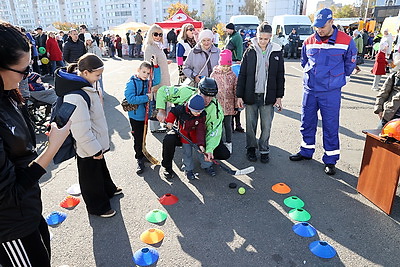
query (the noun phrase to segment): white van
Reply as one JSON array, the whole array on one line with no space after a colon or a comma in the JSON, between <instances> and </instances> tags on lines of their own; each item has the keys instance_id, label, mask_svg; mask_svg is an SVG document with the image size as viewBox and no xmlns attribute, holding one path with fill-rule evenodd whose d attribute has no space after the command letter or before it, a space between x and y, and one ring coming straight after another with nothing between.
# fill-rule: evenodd
<instances>
[{"instance_id":1,"label":"white van","mask_svg":"<svg viewBox=\"0 0 400 267\"><path fill-rule=\"evenodd\" d=\"M305 39L313 33L312 24L308 16L304 15L279 15L274 17L272 23L273 39L277 37L281 31L285 39L284 40L283 44L285 47L285 57L287 52L288 46L288 37L292 30L292 29L296 29L297 32L300 36L300 40L299 49L301 49L302 44Z\"/></svg>"},{"instance_id":2,"label":"white van","mask_svg":"<svg viewBox=\"0 0 400 267\"><path fill-rule=\"evenodd\" d=\"M233 16L231 17L229 22L234 24L235 26L235 30L238 31L241 29L246 30L244 31L252 30L256 30L260 22L258 17L253 15L236 15L238 16Z\"/></svg>"}]
</instances>

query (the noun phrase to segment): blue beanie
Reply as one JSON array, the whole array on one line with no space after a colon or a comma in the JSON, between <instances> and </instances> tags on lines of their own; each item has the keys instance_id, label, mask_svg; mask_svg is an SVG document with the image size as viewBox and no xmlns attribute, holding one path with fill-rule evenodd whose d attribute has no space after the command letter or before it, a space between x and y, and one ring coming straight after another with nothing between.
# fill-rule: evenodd
<instances>
[{"instance_id":1,"label":"blue beanie","mask_svg":"<svg viewBox=\"0 0 400 267\"><path fill-rule=\"evenodd\" d=\"M197 94L190 98L188 102L188 106L191 111L197 112L201 112L204 110L205 106L204 100L203 97Z\"/></svg>"}]
</instances>

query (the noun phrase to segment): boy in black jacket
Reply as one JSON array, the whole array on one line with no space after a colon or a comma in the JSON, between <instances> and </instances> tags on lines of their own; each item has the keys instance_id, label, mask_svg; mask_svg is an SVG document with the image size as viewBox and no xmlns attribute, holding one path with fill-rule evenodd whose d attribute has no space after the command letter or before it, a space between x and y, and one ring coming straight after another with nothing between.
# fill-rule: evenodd
<instances>
[{"instance_id":1,"label":"boy in black jacket","mask_svg":"<svg viewBox=\"0 0 400 267\"><path fill-rule=\"evenodd\" d=\"M282 108L281 100L284 94L284 63L280 45L271 42L272 30L271 26L266 22L262 22L257 29L257 37L251 39L252 43L245 53L242 60L238 81L236 94L238 98L238 108L243 108L246 103L246 137L247 159L250 161L257 161L256 149L258 146L261 156L260 161L266 164L269 160L269 141L270 133L274 112L274 105L280 112ZM259 114L260 114L261 126L261 135L257 145L256 132Z\"/></svg>"}]
</instances>

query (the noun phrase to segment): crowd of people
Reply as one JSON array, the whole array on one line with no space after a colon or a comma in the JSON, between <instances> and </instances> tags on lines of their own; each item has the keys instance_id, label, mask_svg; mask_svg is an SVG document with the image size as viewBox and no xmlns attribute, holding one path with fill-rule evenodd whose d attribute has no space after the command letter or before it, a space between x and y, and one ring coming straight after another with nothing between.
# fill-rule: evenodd
<instances>
[{"instance_id":1,"label":"crowd of people","mask_svg":"<svg viewBox=\"0 0 400 267\"><path fill-rule=\"evenodd\" d=\"M110 198L123 192L113 182L104 155L110 148L101 80L104 69L102 44L109 48L110 56L122 57L120 36L99 36L90 33L85 25L81 25L79 30L70 30L67 35L49 33L47 37L39 27L36 36L5 22L0 23L0 130L0 266L17 266L22 260L28 266L50 266L50 239L47 225L42 215L39 180L70 132L75 141L78 176L82 194L88 213L106 218L114 216L117 212L110 206ZM267 164L270 159L269 141L274 113L283 109L282 99L285 91L284 59L281 45L272 41L272 28L266 21L258 26L256 34L245 47L241 34L232 23L226 25L227 36L223 49L219 48L215 30L204 29L198 32L191 24L184 24L177 34L173 29L165 36L163 29L155 23L142 38L141 31L126 33L130 57L141 56L142 50L144 59L126 84L124 95L131 108L128 115L133 137L133 147L137 165L136 174L142 174L146 169L143 142L144 131L149 115L146 106L153 102L157 114L149 124L152 133L168 131L162 142L162 163L164 178L171 181L178 175L172 168L176 146L183 146L183 170L190 181L199 178L194 166L194 159L198 158L201 167L207 175L216 176L213 161L229 159L234 150L232 132L246 132L246 158L251 162L258 161ZM301 65L304 71L301 129L302 138L298 153L290 155L290 161L310 160L315 151L318 110L322 116L324 173L334 176L340 155L339 130L339 117L342 87L349 81L361 52L367 51L366 46L339 29L334 24L332 10L324 8L316 13L313 25L316 31L303 42L301 53ZM51 123L48 146L39 156L36 152L35 134L20 92L21 81L28 81L27 87L33 92L53 90L63 101L75 106L75 111L64 127ZM379 127L400 115L400 71L391 73L378 93L374 111L381 119ZM386 67L392 44L383 36L376 58L374 87L378 85L383 63ZM49 74L54 76L56 87L52 89L40 79L48 70L37 62L45 55L49 56L51 69ZM172 86L168 66L175 56L178 65L180 85ZM246 123L245 130L240 125L240 112L244 108ZM294 47L298 39L294 30L289 37ZM45 95L47 101L55 101L55 95ZM240 64L239 72L232 71L233 64ZM259 119L261 128L260 137L256 138Z\"/></svg>"}]
</instances>

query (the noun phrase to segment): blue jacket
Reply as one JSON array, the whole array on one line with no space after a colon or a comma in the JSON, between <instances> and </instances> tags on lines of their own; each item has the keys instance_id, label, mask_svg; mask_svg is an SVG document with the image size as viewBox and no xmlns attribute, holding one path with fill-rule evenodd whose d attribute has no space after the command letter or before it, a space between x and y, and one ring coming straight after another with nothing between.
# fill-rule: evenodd
<instances>
[{"instance_id":1,"label":"blue jacket","mask_svg":"<svg viewBox=\"0 0 400 267\"><path fill-rule=\"evenodd\" d=\"M149 100L147 95L148 91L148 80L142 80L135 75L133 75L129 80L126 85L125 92L124 94L129 104L138 104L138 109L131 111L128 112L128 117L138 121L144 121L145 117L145 113L146 105L145 105ZM159 84L161 79L161 72L159 67L154 67L154 77L152 85L154 86Z\"/></svg>"},{"instance_id":2,"label":"blue jacket","mask_svg":"<svg viewBox=\"0 0 400 267\"><path fill-rule=\"evenodd\" d=\"M329 91L343 87L346 83L346 76L350 76L356 66L357 50L353 39L345 33L340 31L334 26L334 34L328 39L323 42L317 33L315 33L308 37L303 43L302 52L301 64L304 70L303 85L305 90L318 91Z\"/></svg>"}]
</instances>

